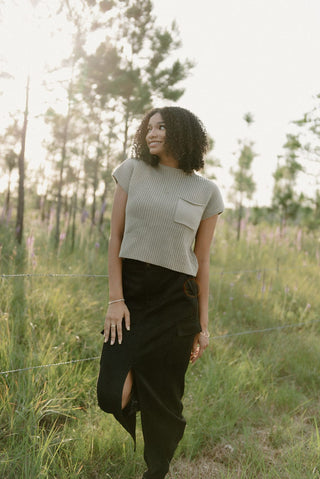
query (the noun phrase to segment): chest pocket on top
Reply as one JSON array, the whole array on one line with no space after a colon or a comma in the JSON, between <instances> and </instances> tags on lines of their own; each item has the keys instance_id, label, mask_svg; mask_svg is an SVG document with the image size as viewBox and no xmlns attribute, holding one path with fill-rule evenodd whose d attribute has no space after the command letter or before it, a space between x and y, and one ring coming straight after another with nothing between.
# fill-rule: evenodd
<instances>
[{"instance_id":1,"label":"chest pocket on top","mask_svg":"<svg viewBox=\"0 0 320 479\"><path fill-rule=\"evenodd\" d=\"M180 198L179 197L176 207L174 217L174 221L178 223L182 224L193 230L197 230L204 210L205 206L204 204L196 203Z\"/></svg>"}]
</instances>

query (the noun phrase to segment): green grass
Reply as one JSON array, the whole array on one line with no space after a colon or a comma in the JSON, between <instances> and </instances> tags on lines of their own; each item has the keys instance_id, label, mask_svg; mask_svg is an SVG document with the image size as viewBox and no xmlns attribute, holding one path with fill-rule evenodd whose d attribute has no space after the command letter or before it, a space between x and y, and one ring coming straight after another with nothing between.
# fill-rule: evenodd
<instances>
[{"instance_id":1,"label":"green grass","mask_svg":"<svg viewBox=\"0 0 320 479\"><path fill-rule=\"evenodd\" d=\"M188 423L184 437L175 456L168 479L221 478L236 479L299 479L320 477L319 392L320 329L319 264L319 242L294 228L288 229L282 238L271 226L248 226L240 242L236 241L234 228L222 219L218 226L213 248L210 287L210 346L201 360L188 369L183 410ZM141 429L138 425L138 448L134 453L132 441L113 418L101 412L96 404L96 384L99 361L89 361L29 370L0 376L0 477L4 479L20 478L140 479L144 468ZM0 279L0 371L99 356L102 345L101 330L107 299L107 278L37 276ZM6 230L0 230L1 254L1 274L26 273L106 274L107 244L90 231L82 231L73 254L67 243L62 243L57 255L51 248L48 233L33 225L35 239L32 251L17 248ZM301 323L305 325L266 332L247 332Z\"/></svg>"}]
</instances>

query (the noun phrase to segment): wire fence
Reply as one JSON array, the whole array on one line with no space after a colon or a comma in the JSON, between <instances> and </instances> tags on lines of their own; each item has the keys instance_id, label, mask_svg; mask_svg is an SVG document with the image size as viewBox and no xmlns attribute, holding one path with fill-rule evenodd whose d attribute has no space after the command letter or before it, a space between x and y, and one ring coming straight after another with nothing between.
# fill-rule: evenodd
<instances>
[{"instance_id":1,"label":"wire fence","mask_svg":"<svg viewBox=\"0 0 320 479\"><path fill-rule=\"evenodd\" d=\"M315 320L309 321L292 324L288 324L272 327L252 330L242 331L234 333L228 333L216 336L211 337L211 339L216 340L247 335L254 334L262 334L275 331L280 331L285 329L294 328L299 328L313 324L320 323L320 318ZM47 368L55 366L61 366L84 362L89 361L98 360L101 356L94 356L96 357L78 359L42 365L33 366L22 368L15 369L4 371L0 371L0 375L8 375L14 373L23 372L43 368Z\"/></svg>"},{"instance_id":2,"label":"wire fence","mask_svg":"<svg viewBox=\"0 0 320 479\"><path fill-rule=\"evenodd\" d=\"M65 273L14 273L12 274L0 274L0 278L6 279L25 278L42 278L46 277L51 278L106 278L110 276L106 274L101 274ZM292 324L279 325L273 327L243 331L232 333L228 333L211 337L211 339L216 340L254 334L261 334L288 329L299 328L309 325L320 323L320 319ZM66 361L33 366L8 370L4 371L0 371L0 375L7 375L15 373L57 366L62 366L85 362L97 360L101 357L100 356L90 357L91 358L74 359ZM231 274L245 274L254 273L259 274L267 272L280 272L279 263L276 268L263 268L240 270L223 270L217 271L213 274L221 276Z\"/></svg>"},{"instance_id":3,"label":"wire fence","mask_svg":"<svg viewBox=\"0 0 320 479\"><path fill-rule=\"evenodd\" d=\"M16 273L12 274L0 274L0 278L6 279L17 278L28 278L37 277L41 278L45 277L54 278L77 278L75 277L84 278L107 278L110 276L106 274L93 274L71 273ZM237 270L224 270L216 271L212 274L222 276L226 274L247 274L252 273L275 272L279 272L279 267L275 268L261 268L257 269Z\"/></svg>"},{"instance_id":4,"label":"wire fence","mask_svg":"<svg viewBox=\"0 0 320 479\"><path fill-rule=\"evenodd\" d=\"M45 277L52 278L107 278L110 276L108 274L80 273L20 273L4 274L0 273L0 278L6 279L21 278L43 278ZM301 274L301 268L281 268L278 263L277 266L273 268L264 268L264 267L253 269L224 270L217 270L213 272L213 275L220 276L231 274L246 274L274 272L280 272L297 271L298 270Z\"/></svg>"},{"instance_id":5,"label":"wire fence","mask_svg":"<svg viewBox=\"0 0 320 479\"><path fill-rule=\"evenodd\" d=\"M89 274L67 273L20 273L18 274L0 274L0 278L8 278L6 279L15 278L22 278L27 277L25 278L40 277L60 277L73 278L77 277L82 278L108 278L108 275L104 274Z\"/></svg>"}]
</instances>

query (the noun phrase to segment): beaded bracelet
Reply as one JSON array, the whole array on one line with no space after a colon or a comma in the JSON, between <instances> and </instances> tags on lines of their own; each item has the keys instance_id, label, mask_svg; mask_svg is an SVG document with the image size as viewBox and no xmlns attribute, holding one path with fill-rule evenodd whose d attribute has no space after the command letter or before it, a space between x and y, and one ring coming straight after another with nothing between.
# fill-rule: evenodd
<instances>
[{"instance_id":1,"label":"beaded bracelet","mask_svg":"<svg viewBox=\"0 0 320 479\"><path fill-rule=\"evenodd\" d=\"M109 305L115 303L125 301L124 298L120 298L122 299L113 300L108 302Z\"/></svg>"}]
</instances>

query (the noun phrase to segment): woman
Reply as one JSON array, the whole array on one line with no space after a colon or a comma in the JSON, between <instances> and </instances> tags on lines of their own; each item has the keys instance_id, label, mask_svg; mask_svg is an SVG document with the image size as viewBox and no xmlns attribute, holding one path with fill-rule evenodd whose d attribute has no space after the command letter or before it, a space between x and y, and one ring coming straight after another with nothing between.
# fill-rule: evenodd
<instances>
[{"instance_id":1,"label":"woman","mask_svg":"<svg viewBox=\"0 0 320 479\"><path fill-rule=\"evenodd\" d=\"M144 455L148 468L143 479L163 479L168 471L170 462L184 431L185 421L182 415L182 401L185 373L189 362L194 363L209 345L208 312L210 249L218 215L223 211L223 202L217 185L194 172L204 166L203 157L207 149L207 136L200 120L188 110L177 107L166 107L152 110L144 118L136 134L133 148L135 159L128 159L115 169L113 176L117 184L113 204L108 258L109 278L109 303L103 332L105 340L101 358L98 386L98 403L104 411L112 413L135 440L136 411L140 409L145 448Z\"/></svg>"}]
</instances>

